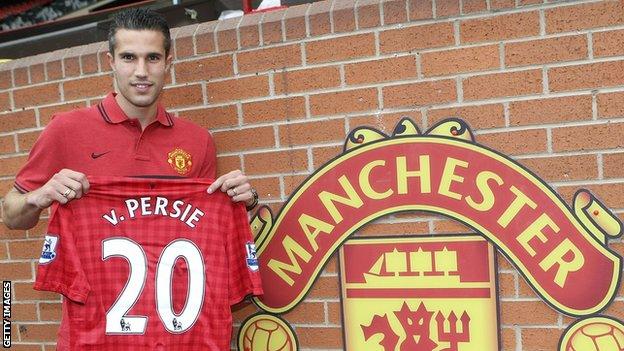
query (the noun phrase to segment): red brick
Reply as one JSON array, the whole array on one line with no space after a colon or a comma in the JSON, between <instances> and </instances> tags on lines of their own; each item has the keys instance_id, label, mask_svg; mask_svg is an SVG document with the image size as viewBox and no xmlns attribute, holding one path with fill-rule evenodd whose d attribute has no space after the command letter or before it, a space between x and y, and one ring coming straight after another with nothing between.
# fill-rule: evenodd
<instances>
[{"instance_id":1,"label":"red brick","mask_svg":"<svg viewBox=\"0 0 624 351\"><path fill-rule=\"evenodd\" d=\"M305 117L306 113L304 97L299 96L297 97L279 99L274 99L256 102L247 103L243 104L243 119L245 124L279 121L284 120L288 121L292 119L299 119Z\"/></svg>"},{"instance_id":2,"label":"red brick","mask_svg":"<svg viewBox=\"0 0 624 351\"><path fill-rule=\"evenodd\" d=\"M16 174L26 161L27 157L25 156L20 156L18 157L14 157L4 158L0 159L0 176L12 176Z\"/></svg>"},{"instance_id":3,"label":"red brick","mask_svg":"<svg viewBox=\"0 0 624 351\"><path fill-rule=\"evenodd\" d=\"M474 230L459 222L454 220L437 220L433 222L433 233L440 234L472 234L476 232Z\"/></svg>"},{"instance_id":4,"label":"red brick","mask_svg":"<svg viewBox=\"0 0 624 351\"><path fill-rule=\"evenodd\" d=\"M542 84L542 74L541 70L531 70L526 71L503 73L498 73L469 77L463 80L463 91L465 100L475 100L492 98L496 97L519 96L541 93L543 89Z\"/></svg>"},{"instance_id":5,"label":"red brick","mask_svg":"<svg viewBox=\"0 0 624 351\"><path fill-rule=\"evenodd\" d=\"M323 40L313 41L306 43L306 59L308 63L336 62L360 57L375 56L375 39L373 33L367 33Z\"/></svg>"},{"instance_id":6,"label":"red brick","mask_svg":"<svg viewBox=\"0 0 624 351\"><path fill-rule=\"evenodd\" d=\"M175 35L175 39L172 45L175 50L175 57L178 59L188 57L194 55L194 49L193 36L198 26L197 24L193 24L186 26L177 28L178 31Z\"/></svg>"},{"instance_id":7,"label":"red brick","mask_svg":"<svg viewBox=\"0 0 624 351\"><path fill-rule=\"evenodd\" d=\"M335 66L328 67L324 67L280 72L276 72L274 76L274 82L275 92L278 94L284 94L316 90L336 87L340 86L340 75L339 68Z\"/></svg>"},{"instance_id":8,"label":"red brick","mask_svg":"<svg viewBox=\"0 0 624 351\"><path fill-rule=\"evenodd\" d=\"M275 139L273 129L272 127L261 127L257 128L253 128L218 132L214 132L213 135L218 152L230 152L246 150L251 150L259 148L264 148L273 147L275 144Z\"/></svg>"},{"instance_id":9,"label":"red brick","mask_svg":"<svg viewBox=\"0 0 624 351\"><path fill-rule=\"evenodd\" d=\"M60 101L60 95L59 84L53 83L49 84L35 86L31 86L26 88L13 91L14 104L16 109L25 107L34 106L58 102ZM0 103L0 110L3 110L1 101Z\"/></svg>"},{"instance_id":10,"label":"red brick","mask_svg":"<svg viewBox=\"0 0 624 351\"><path fill-rule=\"evenodd\" d=\"M334 2L334 7L331 14L334 26L334 33L338 33L349 32L355 31L356 27L355 18L355 11L354 11L356 0L349 0L347 1Z\"/></svg>"},{"instance_id":11,"label":"red brick","mask_svg":"<svg viewBox=\"0 0 624 351\"><path fill-rule=\"evenodd\" d=\"M557 350L559 338L563 332L563 329L557 328L546 328L543 327L539 328L525 328L521 329L521 336L522 348L523 350L540 351L548 351Z\"/></svg>"},{"instance_id":12,"label":"red brick","mask_svg":"<svg viewBox=\"0 0 624 351\"><path fill-rule=\"evenodd\" d=\"M225 174L231 171L238 169L242 169L241 165L241 161L239 156L217 156L217 174L220 175Z\"/></svg>"},{"instance_id":13,"label":"red brick","mask_svg":"<svg viewBox=\"0 0 624 351\"><path fill-rule=\"evenodd\" d=\"M16 150L14 136L12 135L6 135L8 136L4 136L0 137L0 154L14 153Z\"/></svg>"},{"instance_id":14,"label":"red brick","mask_svg":"<svg viewBox=\"0 0 624 351\"><path fill-rule=\"evenodd\" d=\"M280 145L287 147L302 145L308 145L318 143L322 143L334 141L343 141L345 137L344 126L344 121L340 119L338 120L333 120L313 121L309 122L283 125L279 126Z\"/></svg>"},{"instance_id":15,"label":"red brick","mask_svg":"<svg viewBox=\"0 0 624 351\"><path fill-rule=\"evenodd\" d=\"M58 303L40 303L39 306L40 316L42 321L60 321L62 312L61 308L62 304Z\"/></svg>"},{"instance_id":16,"label":"red brick","mask_svg":"<svg viewBox=\"0 0 624 351\"><path fill-rule=\"evenodd\" d=\"M357 7L358 25L360 29L365 28L379 27L381 23L380 14L379 1L371 0L373 1L357 1Z\"/></svg>"},{"instance_id":17,"label":"red brick","mask_svg":"<svg viewBox=\"0 0 624 351\"><path fill-rule=\"evenodd\" d=\"M0 112L10 110L11 108L11 106L9 92L4 92L6 93L0 93Z\"/></svg>"},{"instance_id":18,"label":"red brick","mask_svg":"<svg viewBox=\"0 0 624 351\"><path fill-rule=\"evenodd\" d=\"M501 338L502 350L515 350L517 349L516 344L516 329L508 328L501 328Z\"/></svg>"},{"instance_id":19,"label":"red brick","mask_svg":"<svg viewBox=\"0 0 624 351\"><path fill-rule=\"evenodd\" d=\"M291 323L322 324L325 320L324 303L322 302L312 302L304 301L296 306L294 309L282 315L282 316Z\"/></svg>"},{"instance_id":20,"label":"red brick","mask_svg":"<svg viewBox=\"0 0 624 351\"><path fill-rule=\"evenodd\" d=\"M281 194L280 185L280 181L279 177L269 177L265 178L254 178L251 182L252 186L256 189L259 195L259 198L263 200L263 201L276 199L280 199L280 192Z\"/></svg>"},{"instance_id":21,"label":"red brick","mask_svg":"<svg viewBox=\"0 0 624 351\"><path fill-rule=\"evenodd\" d=\"M505 65L510 67L517 66L541 64L584 59L588 57L587 44L587 38L583 35L578 35L527 41L507 43L505 46Z\"/></svg>"},{"instance_id":22,"label":"red brick","mask_svg":"<svg viewBox=\"0 0 624 351\"><path fill-rule=\"evenodd\" d=\"M411 21L427 19L433 18L433 13L432 6L433 8L432 0L408 0L408 4L409 18Z\"/></svg>"},{"instance_id":23,"label":"red brick","mask_svg":"<svg viewBox=\"0 0 624 351\"><path fill-rule=\"evenodd\" d=\"M436 2L436 17L439 18L454 16L460 15L460 4L459 0L443 0Z\"/></svg>"},{"instance_id":24,"label":"red brick","mask_svg":"<svg viewBox=\"0 0 624 351\"><path fill-rule=\"evenodd\" d=\"M3 242L1 243L0 244L0 260L4 260L8 259L8 251L5 243Z\"/></svg>"},{"instance_id":25,"label":"red brick","mask_svg":"<svg viewBox=\"0 0 624 351\"><path fill-rule=\"evenodd\" d=\"M49 342L57 340L57 336L59 325L57 324L20 324L20 331L21 341L25 341L29 342L40 341Z\"/></svg>"},{"instance_id":26,"label":"red brick","mask_svg":"<svg viewBox=\"0 0 624 351\"><path fill-rule=\"evenodd\" d=\"M73 102L56 105L44 107L39 108L39 112L40 120L42 126L46 126L55 114L68 111L75 109L87 107L85 101L80 102Z\"/></svg>"},{"instance_id":27,"label":"red brick","mask_svg":"<svg viewBox=\"0 0 624 351\"><path fill-rule=\"evenodd\" d=\"M202 127L209 129L234 126L238 125L238 117L236 105L226 105L228 106L211 107L179 112L181 117L192 121Z\"/></svg>"},{"instance_id":28,"label":"red brick","mask_svg":"<svg viewBox=\"0 0 624 351\"><path fill-rule=\"evenodd\" d=\"M24 86L29 84L29 76L28 67L18 67L20 68L15 68L13 71L13 80L16 87L20 86Z\"/></svg>"},{"instance_id":29,"label":"red brick","mask_svg":"<svg viewBox=\"0 0 624 351\"><path fill-rule=\"evenodd\" d=\"M265 75L261 75L244 78L227 80L224 81L208 83L207 88L208 101L211 103L240 100L255 97L269 96L269 88L268 77Z\"/></svg>"},{"instance_id":30,"label":"red brick","mask_svg":"<svg viewBox=\"0 0 624 351\"><path fill-rule=\"evenodd\" d=\"M430 232L428 223L424 222L403 222L399 223L370 223L363 226L357 230L357 236L398 236L418 234L425 234Z\"/></svg>"},{"instance_id":31,"label":"red brick","mask_svg":"<svg viewBox=\"0 0 624 351\"><path fill-rule=\"evenodd\" d=\"M301 65L301 48L299 44L293 44L284 46L274 47L242 52L238 53L237 57L237 61L239 72L244 73L265 71L271 69L283 68L297 66Z\"/></svg>"},{"instance_id":32,"label":"red brick","mask_svg":"<svg viewBox=\"0 0 624 351\"><path fill-rule=\"evenodd\" d=\"M343 349L342 328L338 327L309 327L301 325L297 329L297 334L300 348L331 349Z\"/></svg>"},{"instance_id":33,"label":"red brick","mask_svg":"<svg viewBox=\"0 0 624 351\"><path fill-rule=\"evenodd\" d=\"M248 175L260 175L284 173L292 173L308 170L308 162L307 151L304 149L296 149L294 150L280 151L259 153L249 154L244 156L245 170ZM279 162L275 162L275 160L279 160Z\"/></svg>"},{"instance_id":34,"label":"red brick","mask_svg":"<svg viewBox=\"0 0 624 351\"><path fill-rule=\"evenodd\" d=\"M331 324L340 324L342 323L341 314L342 307L340 303L338 302L327 302L328 323Z\"/></svg>"},{"instance_id":35,"label":"red brick","mask_svg":"<svg viewBox=\"0 0 624 351\"><path fill-rule=\"evenodd\" d=\"M579 95L581 96L561 97L511 102L509 107L510 115L510 125L526 125L550 123L557 123L582 120L592 120L592 97L589 95Z\"/></svg>"},{"instance_id":36,"label":"red brick","mask_svg":"<svg viewBox=\"0 0 624 351\"><path fill-rule=\"evenodd\" d=\"M44 64L40 63L41 64L37 64L30 66L30 70L31 84L35 84L44 82L45 81L45 77ZM10 84L10 80L8 83Z\"/></svg>"},{"instance_id":37,"label":"red brick","mask_svg":"<svg viewBox=\"0 0 624 351\"><path fill-rule=\"evenodd\" d=\"M201 84L189 84L172 88L166 88L161 95L161 103L169 108L174 108L188 106L203 105L203 96Z\"/></svg>"},{"instance_id":38,"label":"red brick","mask_svg":"<svg viewBox=\"0 0 624 351\"><path fill-rule=\"evenodd\" d=\"M283 175L284 181L284 195L286 196L290 196L307 178L307 176L303 175L297 175L291 176L285 175L284 177ZM278 211L273 211L274 214L278 213ZM279 210L281 207L277 209Z\"/></svg>"},{"instance_id":39,"label":"red brick","mask_svg":"<svg viewBox=\"0 0 624 351\"><path fill-rule=\"evenodd\" d=\"M539 35L539 15L537 11L529 12L499 15L485 18L463 20L460 24L461 42L465 43L491 41L495 41Z\"/></svg>"},{"instance_id":40,"label":"red brick","mask_svg":"<svg viewBox=\"0 0 624 351\"><path fill-rule=\"evenodd\" d=\"M308 16L310 35L313 36L318 36L331 33L330 10L332 2L330 1L318 1L311 4L310 10L308 12Z\"/></svg>"},{"instance_id":41,"label":"red brick","mask_svg":"<svg viewBox=\"0 0 624 351\"><path fill-rule=\"evenodd\" d=\"M24 301L38 300L39 301L60 301L62 296L57 293L46 291L38 291L33 289L33 283L14 283L13 287L14 287L15 300L23 302Z\"/></svg>"},{"instance_id":42,"label":"red brick","mask_svg":"<svg viewBox=\"0 0 624 351\"><path fill-rule=\"evenodd\" d=\"M386 25L399 23L403 23L407 21L407 5L405 0L387 0L382 3L384 18L384 24Z\"/></svg>"},{"instance_id":43,"label":"red brick","mask_svg":"<svg viewBox=\"0 0 624 351\"><path fill-rule=\"evenodd\" d=\"M516 296L516 286L515 288L516 275L511 273L498 273L498 284L499 298L511 298Z\"/></svg>"},{"instance_id":44,"label":"red brick","mask_svg":"<svg viewBox=\"0 0 624 351\"><path fill-rule=\"evenodd\" d=\"M204 80L208 81L215 78L220 78L232 76L234 72L233 69L233 61L231 53L225 55L213 56L197 60L180 62L175 64L175 69L176 83L193 82Z\"/></svg>"},{"instance_id":45,"label":"red brick","mask_svg":"<svg viewBox=\"0 0 624 351\"><path fill-rule=\"evenodd\" d=\"M5 132L18 130L23 129L36 127L36 121L35 112L32 108L27 110L23 110L16 112L12 112L5 114L0 115L0 132Z\"/></svg>"},{"instance_id":46,"label":"red brick","mask_svg":"<svg viewBox=\"0 0 624 351\"><path fill-rule=\"evenodd\" d=\"M305 16L307 11L310 6L309 4L302 4L302 5L290 7L286 10L286 13L284 18L284 22L286 39L289 40L301 39L306 37L306 20Z\"/></svg>"},{"instance_id":47,"label":"red brick","mask_svg":"<svg viewBox=\"0 0 624 351\"><path fill-rule=\"evenodd\" d=\"M561 91L603 88L611 86L619 86L624 84L624 59L623 61L605 62L553 68L548 70L549 85L550 91Z\"/></svg>"},{"instance_id":48,"label":"red brick","mask_svg":"<svg viewBox=\"0 0 624 351\"><path fill-rule=\"evenodd\" d=\"M313 299L330 298L334 298L340 295L340 291L337 277L327 277L319 276L312 286L309 293L307 297Z\"/></svg>"},{"instance_id":49,"label":"red brick","mask_svg":"<svg viewBox=\"0 0 624 351\"><path fill-rule=\"evenodd\" d=\"M80 75L81 74L80 67L79 57L70 57L64 59L64 67L65 77L76 77Z\"/></svg>"},{"instance_id":50,"label":"red brick","mask_svg":"<svg viewBox=\"0 0 624 351\"><path fill-rule=\"evenodd\" d=\"M519 0L519 4L520 6L524 6L538 4L544 3L547 1L545 0Z\"/></svg>"},{"instance_id":51,"label":"red brick","mask_svg":"<svg viewBox=\"0 0 624 351\"><path fill-rule=\"evenodd\" d=\"M45 63L47 75L47 79L48 81L57 80L63 78L62 65L61 61L59 60L54 60L56 61L47 62Z\"/></svg>"},{"instance_id":52,"label":"red brick","mask_svg":"<svg viewBox=\"0 0 624 351\"><path fill-rule=\"evenodd\" d=\"M57 351L55 343L54 345L49 344L45 344L44 347L45 351Z\"/></svg>"},{"instance_id":53,"label":"red brick","mask_svg":"<svg viewBox=\"0 0 624 351\"><path fill-rule=\"evenodd\" d=\"M547 142L546 131L542 129L534 129L532 130L526 130L509 132L509 131L496 133L482 134L477 136L477 142L490 147L491 148L504 154L513 155L539 153L547 151Z\"/></svg>"},{"instance_id":54,"label":"red brick","mask_svg":"<svg viewBox=\"0 0 624 351\"><path fill-rule=\"evenodd\" d=\"M378 108L377 90L373 88L368 89L363 89L343 91L319 94L310 96L310 111L313 116L333 115L360 111L373 110Z\"/></svg>"},{"instance_id":55,"label":"red brick","mask_svg":"<svg viewBox=\"0 0 624 351\"><path fill-rule=\"evenodd\" d=\"M64 100L74 100L82 98L101 96L105 95L113 90L113 82L112 75L105 75L80 79L70 80L63 82Z\"/></svg>"},{"instance_id":56,"label":"red brick","mask_svg":"<svg viewBox=\"0 0 624 351\"><path fill-rule=\"evenodd\" d=\"M16 303L12 305L11 312L11 317L14 322L28 322L37 321L37 305L33 303ZM13 278L3 277L3 279L11 280L14 279L19 279L17 278ZM30 266L30 262L26 265Z\"/></svg>"},{"instance_id":57,"label":"red brick","mask_svg":"<svg viewBox=\"0 0 624 351\"><path fill-rule=\"evenodd\" d=\"M32 270L32 266L30 262L20 262L18 263L0 263L0 268L3 272L3 279L8 280L30 280L34 278Z\"/></svg>"},{"instance_id":58,"label":"red brick","mask_svg":"<svg viewBox=\"0 0 624 351\"><path fill-rule=\"evenodd\" d=\"M240 22L241 18L229 18L231 19L220 20L217 30L217 46L219 52L223 52L236 50L238 47L237 31L236 28L238 23Z\"/></svg>"},{"instance_id":59,"label":"red brick","mask_svg":"<svg viewBox=\"0 0 624 351\"><path fill-rule=\"evenodd\" d=\"M411 56L407 56L369 61L345 65L345 77L347 85L355 85L367 83L376 83L396 80L400 80L417 77L416 62L415 57Z\"/></svg>"},{"instance_id":60,"label":"red brick","mask_svg":"<svg viewBox=\"0 0 624 351\"><path fill-rule=\"evenodd\" d=\"M624 30L612 30L614 31L599 32L593 33L593 52L595 57L619 56L624 55L624 46L620 44L624 42Z\"/></svg>"},{"instance_id":61,"label":"red brick","mask_svg":"<svg viewBox=\"0 0 624 351\"><path fill-rule=\"evenodd\" d=\"M0 240L7 239L23 239L27 237L27 232L24 230L12 230L1 224L0 229ZM10 181L10 188L8 189L13 189L13 181ZM1 193L4 195L6 192ZM16 257L11 257L14 258Z\"/></svg>"},{"instance_id":62,"label":"red brick","mask_svg":"<svg viewBox=\"0 0 624 351\"><path fill-rule=\"evenodd\" d=\"M382 91L383 93L384 108L393 107L399 107L410 106L414 107L455 101L457 98L455 80L440 80L427 82L413 83L384 87Z\"/></svg>"},{"instance_id":63,"label":"red brick","mask_svg":"<svg viewBox=\"0 0 624 351\"><path fill-rule=\"evenodd\" d=\"M262 26L263 45L269 45L275 43L279 43L283 41L282 38L282 19L285 14L285 10L273 10L275 11L266 12L264 15L261 26Z\"/></svg>"},{"instance_id":64,"label":"red brick","mask_svg":"<svg viewBox=\"0 0 624 351\"><path fill-rule=\"evenodd\" d=\"M14 260L23 259L35 259L39 257L41 253L41 249L43 245L43 241L39 239L34 240L30 240L12 241L8 243L9 247L9 253L10 257Z\"/></svg>"},{"instance_id":65,"label":"red brick","mask_svg":"<svg viewBox=\"0 0 624 351\"><path fill-rule=\"evenodd\" d=\"M39 222L32 228L27 231L28 235L28 238L42 238L47 234L48 220L47 218L40 218Z\"/></svg>"},{"instance_id":66,"label":"red brick","mask_svg":"<svg viewBox=\"0 0 624 351\"><path fill-rule=\"evenodd\" d=\"M558 181L587 180L597 179L598 175L598 167L597 160L595 155L579 155L575 156L545 157L517 160L540 178L549 182Z\"/></svg>"},{"instance_id":67,"label":"red brick","mask_svg":"<svg viewBox=\"0 0 624 351\"><path fill-rule=\"evenodd\" d=\"M208 53L214 52L216 48L215 47L214 32L219 21L213 21L211 22L207 22L201 23L196 31L195 36L195 42L197 54Z\"/></svg>"},{"instance_id":68,"label":"red brick","mask_svg":"<svg viewBox=\"0 0 624 351\"><path fill-rule=\"evenodd\" d=\"M615 92L613 93L606 93L598 94L597 97L598 117L603 118L621 117L624 116L624 92Z\"/></svg>"},{"instance_id":69,"label":"red brick","mask_svg":"<svg viewBox=\"0 0 624 351\"><path fill-rule=\"evenodd\" d=\"M555 324L557 323L558 315L552 308L542 301L504 301L500 303L501 311L501 324L510 325L536 325Z\"/></svg>"},{"instance_id":70,"label":"red brick","mask_svg":"<svg viewBox=\"0 0 624 351\"><path fill-rule=\"evenodd\" d=\"M3 70L5 71L0 71L0 89L6 89L12 87L12 74L10 70Z\"/></svg>"},{"instance_id":71,"label":"red brick","mask_svg":"<svg viewBox=\"0 0 624 351\"><path fill-rule=\"evenodd\" d=\"M81 62L82 66L82 70L83 74L87 74L94 73L98 72L99 69L98 64L97 54L88 54L80 57Z\"/></svg>"},{"instance_id":72,"label":"red brick","mask_svg":"<svg viewBox=\"0 0 624 351\"><path fill-rule=\"evenodd\" d=\"M487 129L501 127L505 125L503 104L491 104L490 105L468 106L458 107L452 108L434 109L427 111L428 125L432 126L444 119L451 117L457 117L468 123L473 130Z\"/></svg>"},{"instance_id":73,"label":"red brick","mask_svg":"<svg viewBox=\"0 0 624 351\"><path fill-rule=\"evenodd\" d=\"M422 72L424 76L434 76L486 70L496 69L500 67L499 52L498 45L489 45L487 46L473 47L426 53L422 54Z\"/></svg>"},{"instance_id":74,"label":"red brick","mask_svg":"<svg viewBox=\"0 0 624 351\"><path fill-rule=\"evenodd\" d=\"M624 167L621 166L624 164L624 153L617 153L613 154L603 154L603 176L606 178L620 178L624 177Z\"/></svg>"},{"instance_id":75,"label":"red brick","mask_svg":"<svg viewBox=\"0 0 624 351\"><path fill-rule=\"evenodd\" d=\"M381 53L390 53L416 50L421 49L448 46L454 45L454 35L452 23L437 23L435 24L427 24L383 31L379 33L380 49Z\"/></svg>"},{"instance_id":76,"label":"red brick","mask_svg":"<svg viewBox=\"0 0 624 351\"><path fill-rule=\"evenodd\" d=\"M515 7L515 0L491 0L491 8L494 10L511 9Z\"/></svg>"},{"instance_id":77,"label":"red brick","mask_svg":"<svg viewBox=\"0 0 624 351\"><path fill-rule=\"evenodd\" d=\"M487 2L484 0L464 0L463 3L463 13L467 14L468 13L473 13L482 12L487 10Z\"/></svg>"},{"instance_id":78,"label":"red brick","mask_svg":"<svg viewBox=\"0 0 624 351\"><path fill-rule=\"evenodd\" d=\"M43 347L39 344L23 344L15 342L16 338L15 336L14 336L13 339L11 347L11 351L41 351ZM17 324L13 324L14 328L16 328ZM16 335L17 335L17 333L13 333L13 335Z\"/></svg>"},{"instance_id":79,"label":"red brick","mask_svg":"<svg viewBox=\"0 0 624 351\"><path fill-rule=\"evenodd\" d=\"M0 194L6 194L6 193L14 188L12 179L6 179L4 180L0 180ZM0 231L0 237L4 236L3 235L1 229ZM22 237L24 236L24 232L20 230ZM0 227L4 227L2 226L0 226Z\"/></svg>"},{"instance_id":80,"label":"red brick","mask_svg":"<svg viewBox=\"0 0 624 351\"><path fill-rule=\"evenodd\" d=\"M325 163L341 154L343 150L343 146L329 146L325 147L315 147L312 149L313 169L318 169L322 167Z\"/></svg>"},{"instance_id":81,"label":"red brick","mask_svg":"<svg viewBox=\"0 0 624 351\"><path fill-rule=\"evenodd\" d=\"M604 149L616 149L624 147L624 140L620 137L624 131L624 123L612 123L606 124L557 128L552 130L552 146L554 152L567 151L591 150Z\"/></svg>"},{"instance_id":82,"label":"red brick","mask_svg":"<svg viewBox=\"0 0 624 351\"><path fill-rule=\"evenodd\" d=\"M624 9L620 1L602 1L594 3L566 6L545 10L546 28L546 33L555 33L582 30L591 28L611 26L624 23L624 16L623 18Z\"/></svg>"},{"instance_id":83,"label":"red brick","mask_svg":"<svg viewBox=\"0 0 624 351\"><path fill-rule=\"evenodd\" d=\"M252 13L244 16L239 25L238 30L239 30L240 44L241 48L256 47L260 44L260 30L259 24L262 17L264 13Z\"/></svg>"}]
</instances>

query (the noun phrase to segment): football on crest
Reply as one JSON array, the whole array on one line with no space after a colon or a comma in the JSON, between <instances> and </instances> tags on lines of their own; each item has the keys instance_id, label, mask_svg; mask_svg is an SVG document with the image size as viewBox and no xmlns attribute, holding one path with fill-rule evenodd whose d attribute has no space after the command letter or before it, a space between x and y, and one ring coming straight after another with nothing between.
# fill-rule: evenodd
<instances>
[{"instance_id":1,"label":"football on crest","mask_svg":"<svg viewBox=\"0 0 624 351\"><path fill-rule=\"evenodd\" d=\"M609 323L599 322L593 322L584 325L572 332L564 350L569 351L624 351L624 332L615 326Z\"/></svg>"},{"instance_id":2,"label":"football on crest","mask_svg":"<svg viewBox=\"0 0 624 351\"><path fill-rule=\"evenodd\" d=\"M258 319L250 324L244 332L243 343L243 351L294 351L293 344L290 337L290 334L284 326L271 319Z\"/></svg>"}]
</instances>

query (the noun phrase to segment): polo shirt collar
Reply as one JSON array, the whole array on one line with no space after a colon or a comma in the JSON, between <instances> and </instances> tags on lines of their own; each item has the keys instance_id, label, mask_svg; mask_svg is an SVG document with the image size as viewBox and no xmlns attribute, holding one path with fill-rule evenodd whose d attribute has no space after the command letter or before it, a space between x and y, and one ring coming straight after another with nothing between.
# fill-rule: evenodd
<instances>
[{"instance_id":1,"label":"polo shirt collar","mask_svg":"<svg viewBox=\"0 0 624 351\"><path fill-rule=\"evenodd\" d=\"M97 107L104 120L109 123L116 124L129 120L129 118L121 108L115 99L116 93L110 92L106 97ZM164 108L159 102L158 102L156 120L163 125L168 127L173 126L174 123L173 118Z\"/></svg>"}]
</instances>

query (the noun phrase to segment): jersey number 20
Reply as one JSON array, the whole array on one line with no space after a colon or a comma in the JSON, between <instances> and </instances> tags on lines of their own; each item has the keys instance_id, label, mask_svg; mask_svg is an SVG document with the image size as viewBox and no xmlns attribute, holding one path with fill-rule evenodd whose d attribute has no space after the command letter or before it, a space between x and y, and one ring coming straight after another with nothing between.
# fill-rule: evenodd
<instances>
[{"instance_id":1,"label":"jersey number 20","mask_svg":"<svg viewBox=\"0 0 624 351\"><path fill-rule=\"evenodd\" d=\"M205 280L205 274L203 257L198 247L191 241L184 239L177 239L169 243L163 250L159 258L156 269L155 287L156 295L156 309L159 317L165 328L171 333L183 333L193 326L199 315L203 304ZM125 315L136 303L144 287L147 275L147 259L142 247L131 239L118 237L104 240L102 244L102 259L105 260L111 257L121 257L128 261L130 268L130 275L126 285L107 313L106 318L106 334L112 334L133 335L145 333L148 317L144 316L131 316ZM178 258L184 259L189 270L188 289L187 301L183 310L178 316L174 312L172 302L172 289L171 285L174 266Z\"/></svg>"}]
</instances>

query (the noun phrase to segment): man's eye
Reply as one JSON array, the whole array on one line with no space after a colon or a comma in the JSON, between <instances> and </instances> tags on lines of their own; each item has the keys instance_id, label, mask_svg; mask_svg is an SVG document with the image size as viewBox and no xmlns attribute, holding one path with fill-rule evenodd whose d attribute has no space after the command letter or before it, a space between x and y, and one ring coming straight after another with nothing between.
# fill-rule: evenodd
<instances>
[{"instance_id":1,"label":"man's eye","mask_svg":"<svg viewBox=\"0 0 624 351\"><path fill-rule=\"evenodd\" d=\"M149 55L149 60L152 61L157 61L161 58L157 55L151 55L150 57Z\"/></svg>"},{"instance_id":2,"label":"man's eye","mask_svg":"<svg viewBox=\"0 0 624 351\"><path fill-rule=\"evenodd\" d=\"M131 55L122 55L122 59L125 60L132 60L133 58L133 56Z\"/></svg>"}]
</instances>

